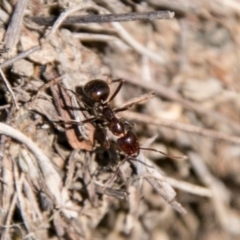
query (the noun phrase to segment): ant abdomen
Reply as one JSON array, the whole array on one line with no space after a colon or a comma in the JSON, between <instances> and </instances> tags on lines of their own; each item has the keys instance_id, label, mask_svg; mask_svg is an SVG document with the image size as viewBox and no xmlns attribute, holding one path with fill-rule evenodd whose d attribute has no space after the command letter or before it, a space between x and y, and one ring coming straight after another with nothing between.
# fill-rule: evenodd
<instances>
[{"instance_id":1,"label":"ant abdomen","mask_svg":"<svg viewBox=\"0 0 240 240\"><path fill-rule=\"evenodd\" d=\"M133 157L137 157L139 154L140 148L139 143L137 137L132 131L128 131L125 135L117 139L117 143L120 149L129 156Z\"/></svg>"},{"instance_id":2,"label":"ant abdomen","mask_svg":"<svg viewBox=\"0 0 240 240\"><path fill-rule=\"evenodd\" d=\"M96 102L105 102L108 98L110 93L110 89L108 85L105 81L99 79L95 79L87 83L83 88L84 93L88 96L86 97L88 97Z\"/></svg>"}]
</instances>

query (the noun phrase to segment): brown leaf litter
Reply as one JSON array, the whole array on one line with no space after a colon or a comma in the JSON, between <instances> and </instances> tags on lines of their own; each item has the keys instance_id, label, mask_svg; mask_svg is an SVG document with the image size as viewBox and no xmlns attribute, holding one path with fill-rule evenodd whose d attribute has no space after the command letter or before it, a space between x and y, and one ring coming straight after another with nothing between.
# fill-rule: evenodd
<instances>
[{"instance_id":1,"label":"brown leaf litter","mask_svg":"<svg viewBox=\"0 0 240 240\"><path fill-rule=\"evenodd\" d=\"M239 159L240 128L239 119L239 65L240 57L239 24L240 4L236 1L164 1L121 1L117 0L83 1L77 5L72 1L32 1L20 0L1 3L0 12L0 38L3 43L0 47L0 74L2 81L0 88L0 117L1 150L0 203L1 207L0 224L1 239L141 239L239 239L240 232ZM85 102L82 87L91 79L102 79L109 83L115 78L123 78L125 82L121 90L110 104L112 108L131 106L131 109L115 114L127 127L137 134L141 146L162 150L172 156L189 156L181 159L169 159L153 152L142 151L136 159L126 159L116 144L115 138L102 122L94 121L81 124L81 122L94 116L94 103ZM94 23L63 23L66 18L79 15L128 13L167 10L170 17L175 13L175 18L162 20ZM51 26L40 26L32 18L36 16L48 17L54 13L57 21ZM111 144L109 149L104 148L105 131ZM109 84L112 94L116 88L116 84Z\"/></svg>"}]
</instances>

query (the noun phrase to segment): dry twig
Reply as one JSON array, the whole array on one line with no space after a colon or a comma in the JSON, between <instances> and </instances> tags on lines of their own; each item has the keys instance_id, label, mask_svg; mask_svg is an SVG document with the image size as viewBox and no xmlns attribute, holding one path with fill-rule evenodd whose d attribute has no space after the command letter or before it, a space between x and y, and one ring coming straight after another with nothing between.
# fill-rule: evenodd
<instances>
[{"instance_id":1,"label":"dry twig","mask_svg":"<svg viewBox=\"0 0 240 240\"><path fill-rule=\"evenodd\" d=\"M40 50L41 47L39 46L35 46L27 50L22 52L15 56L7 60L1 64L0 63L0 68L3 69L10 66L15 62L21 59L25 58L31 54L39 50Z\"/></svg>"},{"instance_id":2,"label":"dry twig","mask_svg":"<svg viewBox=\"0 0 240 240\"><path fill-rule=\"evenodd\" d=\"M8 49L14 49L19 39L24 13L24 11L27 5L28 1L29 0L19 0L16 5L13 16L12 17L6 33L4 41L5 43L5 47Z\"/></svg>"},{"instance_id":3,"label":"dry twig","mask_svg":"<svg viewBox=\"0 0 240 240\"><path fill-rule=\"evenodd\" d=\"M0 66L0 76L1 76L3 81L11 95L14 103L16 107L16 109L19 109L16 98L14 92L13 92L9 82L8 81L5 76Z\"/></svg>"},{"instance_id":4,"label":"dry twig","mask_svg":"<svg viewBox=\"0 0 240 240\"><path fill-rule=\"evenodd\" d=\"M78 16L66 17L70 14L75 11L76 7L71 8L73 9L66 10L70 12L65 15L64 13L60 18L61 18L60 24L68 24L89 23L96 23L117 22L131 21L142 20L148 20L165 19L169 19L173 18L174 14L173 12L167 11L142 12L141 13L135 12L126 13L118 14L93 15L88 15ZM46 25L48 26L53 24L56 18L54 17L32 17L31 20L40 25ZM80 5L80 9L82 10L82 8Z\"/></svg>"}]
</instances>

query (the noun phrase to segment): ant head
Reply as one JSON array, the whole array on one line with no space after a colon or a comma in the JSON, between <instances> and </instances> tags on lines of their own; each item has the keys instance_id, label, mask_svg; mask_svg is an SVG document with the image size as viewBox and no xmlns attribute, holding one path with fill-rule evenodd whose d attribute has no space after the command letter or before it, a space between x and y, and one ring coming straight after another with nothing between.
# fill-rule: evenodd
<instances>
[{"instance_id":1,"label":"ant head","mask_svg":"<svg viewBox=\"0 0 240 240\"><path fill-rule=\"evenodd\" d=\"M98 79L94 79L96 80L92 80L85 85L83 89L83 90L87 97L88 97L96 102L105 102L108 98L110 93L110 89L108 85L105 81Z\"/></svg>"}]
</instances>

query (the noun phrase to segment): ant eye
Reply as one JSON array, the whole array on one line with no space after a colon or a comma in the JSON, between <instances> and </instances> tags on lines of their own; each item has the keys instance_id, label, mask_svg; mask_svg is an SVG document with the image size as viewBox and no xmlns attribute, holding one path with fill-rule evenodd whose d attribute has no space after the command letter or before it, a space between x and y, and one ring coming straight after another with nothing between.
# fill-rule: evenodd
<instances>
[{"instance_id":1,"label":"ant eye","mask_svg":"<svg viewBox=\"0 0 240 240\"><path fill-rule=\"evenodd\" d=\"M83 89L85 94L91 99L97 102L106 101L109 96L110 92L109 86L108 85L105 81L97 79L96 79L89 82L85 85Z\"/></svg>"}]
</instances>

